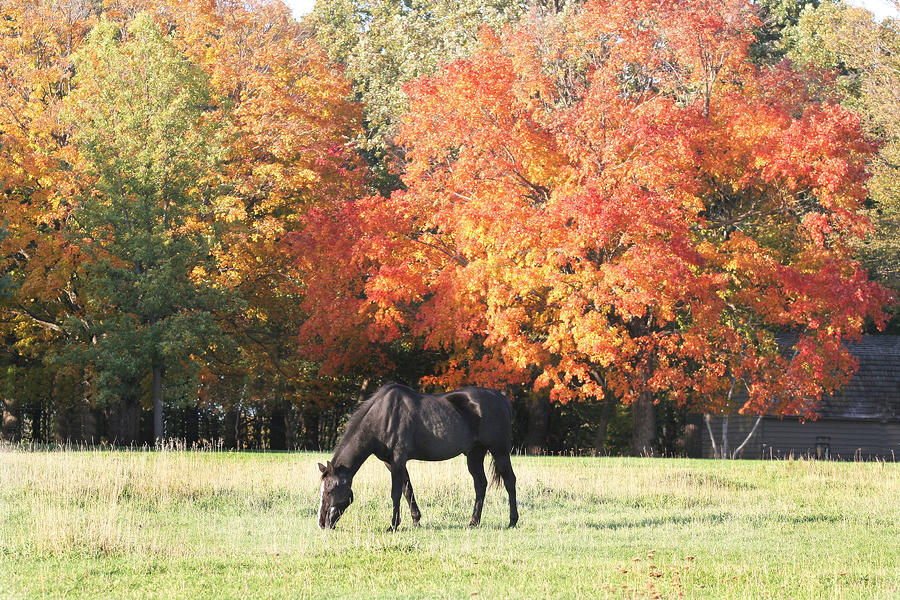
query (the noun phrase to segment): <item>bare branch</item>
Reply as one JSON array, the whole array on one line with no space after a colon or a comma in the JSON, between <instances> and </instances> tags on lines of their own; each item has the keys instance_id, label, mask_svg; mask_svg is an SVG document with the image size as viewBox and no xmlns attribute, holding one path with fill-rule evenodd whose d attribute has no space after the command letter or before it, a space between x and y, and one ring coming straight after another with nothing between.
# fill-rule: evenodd
<instances>
[{"instance_id":1,"label":"bare branch","mask_svg":"<svg viewBox=\"0 0 900 600\"><path fill-rule=\"evenodd\" d=\"M18 309L11 309L10 312L17 316L28 319L34 322L45 329L60 333L64 332L63 328L57 324L40 318L23 307L19 306Z\"/></svg>"}]
</instances>

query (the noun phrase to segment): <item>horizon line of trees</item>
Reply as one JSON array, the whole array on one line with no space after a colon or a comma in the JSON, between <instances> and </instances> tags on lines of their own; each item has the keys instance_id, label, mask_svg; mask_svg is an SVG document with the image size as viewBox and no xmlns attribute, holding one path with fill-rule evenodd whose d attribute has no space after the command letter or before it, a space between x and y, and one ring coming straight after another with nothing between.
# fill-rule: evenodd
<instances>
[{"instance_id":1,"label":"horizon line of trees","mask_svg":"<svg viewBox=\"0 0 900 600\"><path fill-rule=\"evenodd\" d=\"M0 440L141 445L169 437L232 448L329 449L356 403L388 379L430 391L474 383L500 389L514 400L516 445L530 451L683 455L697 429L692 413L815 415L816 400L845 384L856 366L845 345L865 332L899 329L894 303L900 280L900 85L898 20L874 21L868 12L831 1L806 5L790 0L567 0L322 0L300 24L278 0L0 0Z\"/></svg>"}]
</instances>

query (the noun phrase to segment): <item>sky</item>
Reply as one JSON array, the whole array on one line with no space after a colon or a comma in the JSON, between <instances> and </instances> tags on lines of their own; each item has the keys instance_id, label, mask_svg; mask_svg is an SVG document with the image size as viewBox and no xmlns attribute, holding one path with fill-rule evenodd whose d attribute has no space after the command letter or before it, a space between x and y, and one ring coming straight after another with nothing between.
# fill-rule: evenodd
<instances>
[{"instance_id":1,"label":"sky","mask_svg":"<svg viewBox=\"0 0 900 600\"><path fill-rule=\"evenodd\" d=\"M873 12L878 19L882 19L888 16L898 17L897 7L893 6L890 0L848 0L851 5L862 6ZM291 9L295 17L299 19L303 15L311 11L316 0L283 0Z\"/></svg>"},{"instance_id":2,"label":"sky","mask_svg":"<svg viewBox=\"0 0 900 600\"><path fill-rule=\"evenodd\" d=\"M281 0L289 7L290 7L295 18L299 19L303 15L311 11L316 0Z\"/></svg>"},{"instance_id":3,"label":"sky","mask_svg":"<svg viewBox=\"0 0 900 600\"><path fill-rule=\"evenodd\" d=\"M883 19L889 16L898 17L898 9L888 0L849 0L849 4L856 6L861 6L866 8L872 12L878 19ZM313 2L310 0L309 2L311 8Z\"/></svg>"}]
</instances>

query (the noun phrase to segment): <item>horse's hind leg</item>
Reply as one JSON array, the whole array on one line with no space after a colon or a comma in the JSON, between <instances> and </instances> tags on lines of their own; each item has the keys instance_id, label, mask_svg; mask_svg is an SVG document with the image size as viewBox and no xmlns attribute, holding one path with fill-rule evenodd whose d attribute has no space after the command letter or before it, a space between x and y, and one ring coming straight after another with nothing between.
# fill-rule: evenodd
<instances>
[{"instance_id":1,"label":"horse's hind leg","mask_svg":"<svg viewBox=\"0 0 900 600\"><path fill-rule=\"evenodd\" d=\"M420 510L416 502L412 485L407 471L406 476L406 483L403 489L403 492L409 504L412 522L415 526L419 525L421 514Z\"/></svg>"},{"instance_id":2,"label":"horse's hind leg","mask_svg":"<svg viewBox=\"0 0 900 600\"><path fill-rule=\"evenodd\" d=\"M414 493L408 471L404 469L403 477L405 478L405 482L403 485L402 492L409 504L410 511L413 525L418 525L421 518L421 513L419 508L415 499ZM391 467L391 464L385 461L385 465L390 471Z\"/></svg>"},{"instance_id":3,"label":"horse's hind leg","mask_svg":"<svg viewBox=\"0 0 900 600\"><path fill-rule=\"evenodd\" d=\"M516 484L516 477L513 471L509 453L492 453L494 460L494 467L498 475L502 478L509 497L510 515L509 527L515 527L518 520L518 515L515 484Z\"/></svg>"},{"instance_id":4,"label":"horse's hind leg","mask_svg":"<svg viewBox=\"0 0 900 600\"><path fill-rule=\"evenodd\" d=\"M467 456L467 463L469 471L473 478L476 496L472 517L469 526L474 527L480 523L482 510L487 486L487 479L484 471L484 467L483 463L486 452L484 448L473 448Z\"/></svg>"}]
</instances>

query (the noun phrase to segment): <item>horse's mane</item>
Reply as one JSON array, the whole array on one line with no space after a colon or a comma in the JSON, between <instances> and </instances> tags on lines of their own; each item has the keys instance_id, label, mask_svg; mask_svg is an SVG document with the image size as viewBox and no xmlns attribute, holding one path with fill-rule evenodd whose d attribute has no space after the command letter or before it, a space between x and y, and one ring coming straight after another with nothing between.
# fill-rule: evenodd
<instances>
[{"instance_id":1,"label":"horse's mane","mask_svg":"<svg viewBox=\"0 0 900 600\"><path fill-rule=\"evenodd\" d=\"M397 383L389 382L377 388L379 389L360 404L351 415L342 435L341 442L347 434L357 429L366 415L375 403L393 390L399 388L407 391L411 391L407 387ZM339 441L338 448L341 445Z\"/></svg>"}]
</instances>

